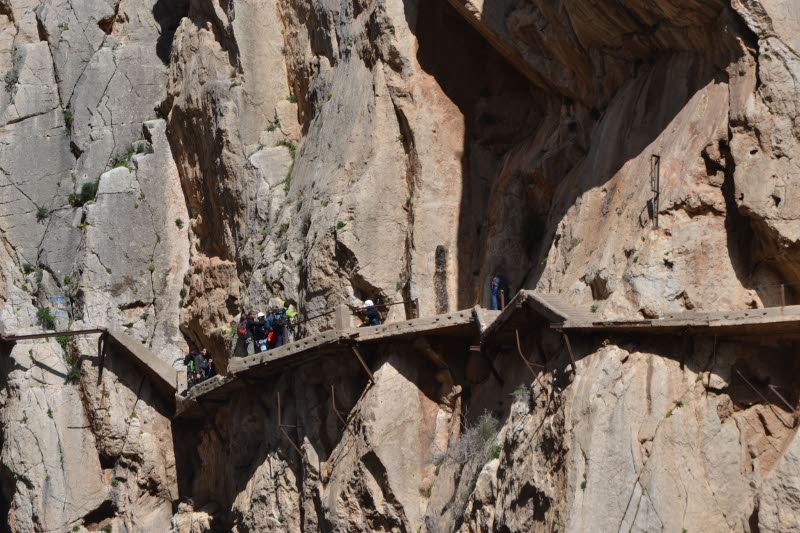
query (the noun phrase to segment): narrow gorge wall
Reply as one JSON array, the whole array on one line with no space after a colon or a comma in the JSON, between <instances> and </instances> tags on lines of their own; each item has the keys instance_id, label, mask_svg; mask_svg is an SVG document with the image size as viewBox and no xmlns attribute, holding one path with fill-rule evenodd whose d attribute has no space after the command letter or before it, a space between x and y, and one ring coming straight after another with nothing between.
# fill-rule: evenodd
<instances>
[{"instance_id":1,"label":"narrow gorge wall","mask_svg":"<svg viewBox=\"0 0 800 533\"><path fill-rule=\"evenodd\" d=\"M800 10L792 0L637 1L416 0L223 0L0 0L0 322L5 333L108 325L123 329L176 366L189 346L207 346L223 368L234 343L230 326L241 310L292 301L305 317L368 298L419 299L423 316L488 303L488 280L503 270L514 287L554 293L603 319L662 316L671 312L771 306L797 300L799 213L797 179ZM744 373L797 393L781 380L793 363L768 347L740 345L720 368L707 363L708 339L698 339L693 352L662 341L631 339L586 345L575 382L563 372L563 350L533 327L528 335L550 362L527 402L507 399L521 373L500 353L494 361L505 387L458 378L468 397L444 403L417 348L399 345L372 355L379 380L368 392L353 362L301 369L271 383L304 418L301 459L274 433L274 410L252 393L235 400L221 429L227 435L250 432L241 449L222 445L207 426L175 437L160 399L135 370L113 363L100 374L93 337L60 346L56 341L21 343L3 353L1 504L13 531L44 531L106 525L137 531L196 528L211 520L243 530L417 530L585 529L602 518L610 529L787 530L796 526L775 509L797 507L787 499L795 442L793 435L774 420L777 405L756 405L729 376L756 357L767 360ZM487 464L433 465L433 457L458 439L462 420L475 419L485 406L500 415L502 452ZM344 435L324 402L330 383L340 385L356 431ZM650 155L661 157L660 228L651 229ZM467 348L442 348L461 374ZM311 334L330 325L324 316L305 327ZM196 500L179 508L178 485ZM394 306L389 319L402 319L412 310ZM406 420L399 435L389 421ZM689 447L691 460L675 459Z\"/></svg>"},{"instance_id":2,"label":"narrow gorge wall","mask_svg":"<svg viewBox=\"0 0 800 533\"><path fill-rule=\"evenodd\" d=\"M193 485L194 507L182 506L174 523L187 532L191 523L238 531L548 531L625 530L648 531L789 531L799 524L796 500L796 415L777 397L765 402L769 384L794 403L800 393L793 381L799 353L791 340L784 344L751 339L720 339L681 334L650 337L638 334L572 337L578 372L573 373L565 344L555 331L532 324L521 332L521 349L537 369L532 376L514 349L499 347L486 351L495 371L474 372L482 363L468 355L468 343L393 344L365 353L376 377L372 386L354 358L327 358L273 378L251 382L214 413L216 430L205 433L196 451ZM447 364L455 386L445 394L425 349L433 349ZM337 418L335 408L342 412L346 425Z\"/></svg>"}]
</instances>

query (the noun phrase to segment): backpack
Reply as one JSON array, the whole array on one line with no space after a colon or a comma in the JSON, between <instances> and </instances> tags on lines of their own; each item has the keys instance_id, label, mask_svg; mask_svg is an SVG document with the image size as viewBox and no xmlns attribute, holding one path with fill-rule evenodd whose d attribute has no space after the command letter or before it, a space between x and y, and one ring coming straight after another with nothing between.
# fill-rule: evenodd
<instances>
[{"instance_id":1,"label":"backpack","mask_svg":"<svg viewBox=\"0 0 800 533\"><path fill-rule=\"evenodd\" d=\"M240 321L237 328L237 332L239 336L245 335L248 333L247 326L247 319Z\"/></svg>"},{"instance_id":2,"label":"backpack","mask_svg":"<svg viewBox=\"0 0 800 533\"><path fill-rule=\"evenodd\" d=\"M272 317L272 324L273 330L282 330L287 324L286 314L285 309L279 309L274 311Z\"/></svg>"},{"instance_id":3,"label":"backpack","mask_svg":"<svg viewBox=\"0 0 800 533\"><path fill-rule=\"evenodd\" d=\"M268 333L267 328L266 321L260 320L254 324L253 329L254 336L258 339L265 339Z\"/></svg>"}]
</instances>

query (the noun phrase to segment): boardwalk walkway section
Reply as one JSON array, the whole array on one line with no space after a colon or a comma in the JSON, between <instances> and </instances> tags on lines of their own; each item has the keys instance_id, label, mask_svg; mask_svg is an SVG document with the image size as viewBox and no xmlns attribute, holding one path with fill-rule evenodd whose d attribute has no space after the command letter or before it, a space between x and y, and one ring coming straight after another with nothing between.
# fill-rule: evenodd
<instances>
[{"instance_id":1,"label":"boardwalk walkway section","mask_svg":"<svg viewBox=\"0 0 800 533\"><path fill-rule=\"evenodd\" d=\"M621 332L635 334L694 334L733 337L759 336L780 342L800 342L800 306L795 306L720 312L689 312L670 315L657 319L641 319L602 321L591 312L576 308L560 295L544 294L523 290L516 295L502 312L478 308L363 328L350 328L342 316L335 321L338 328L295 341L269 351L230 360L227 375L214 377L194 386L190 391L185 391L185 371L176 369L158 357L143 344L120 330L105 328L74 331L9 335L1 338L5 343L64 336L100 334L100 347L105 343L114 353L127 358L149 378L157 389L174 401L175 417L196 418L207 415L206 406L226 403L234 391L267 379L292 367L305 364L324 356L338 355L363 359L358 347L387 343L410 343L419 338L454 340L486 347L509 346L514 344L517 332L539 327L553 328L564 334L565 343L570 351L568 335Z\"/></svg>"},{"instance_id":2,"label":"boardwalk walkway section","mask_svg":"<svg viewBox=\"0 0 800 533\"><path fill-rule=\"evenodd\" d=\"M582 312L557 295L547 295L528 290L521 290L511 299L506 307L481 333L481 343L500 344L513 342L515 337L515 331L531 327L537 324L550 324L558 326L577 320L584 321L589 320L588 312Z\"/></svg>"},{"instance_id":3,"label":"boardwalk walkway section","mask_svg":"<svg viewBox=\"0 0 800 533\"><path fill-rule=\"evenodd\" d=\"M676 334L701 334L734 337L764 336L785 341L800 340L800 306L775 307L732 311L698 312L691 311L671 314L655 319L604 320L589 311L580 310L566 302L564 298L557 295L547 295L524 290L518 293L500 315L481 335L482 344L495 345L513 342L516 330L533 327L536 323L548 323L551 328L570 334L615 333L633 333L653 335Z\"/></svg>"},{"instance_id":4,"label":"boardwalk walkway section","mask_svg":"<svg viewBox=\"0 0 800 533\"><path fill-rule=\"evenodd\" d=\"M353 356L353 348L387 342L409 342L421 337L448 339L478 340L478 316L474 309L369 327L327 331L262 353L230 360L226 376L216 376L193 387L186 395L180 394L176 396L176 417L199 418L206 406L225 403L233 392L293 367L311 362L321 357L332 355ZM491 315L483 316L484 320L490 319Z\"/></svg>"},{"instance_id":5,"label":"boardwalk walkway section","mask_svg":"<svg viewBox=\"0 0 800 533\"><path fill-rule=\"evenodd\" d=\"M99 348L101 360L107 355L108 347L112 348L113 352L129 359L141 371L148 376L153 384L168 400L169 404L173 405L175 393L185 388L185 371L179 371L159 358L143 344L120 330L112 328L96 328L83 330L6 335L1 338L2 342L13 343L21 341L100 334Z\"/></svg>"},{"instance_id":6,"label":"boardwalk walkway section","mask_svg":"<svg viewBox=\"0 0 800 533\"><path fill-rule=\"evenodd\" d=\"M601 321L570 320L559 327L564 331L579 333L608 332L624 332L656 334L692 333L736 337L760 336L779 337L783 339L800 339L800 305L733 311L703 312L689 312L672 314L656 319Z\"/></svg>"},{"instance_id":7,"label":"boardwalk walkway section","mask_svg":"<svg viewBox=\"0 0 800 533\"><path fill-rule=\"evenodd\" d=\"M180 384L186 380L181 378L185 375L184 371L176 369L158 357L139 341L118 330L110 328L107 331L109 344L120 352L119 353L127 354L128 358L133 361L136 366L149 377L155 386L166 395L173 397L182 388Z\"/></svg>"}]
</instances>

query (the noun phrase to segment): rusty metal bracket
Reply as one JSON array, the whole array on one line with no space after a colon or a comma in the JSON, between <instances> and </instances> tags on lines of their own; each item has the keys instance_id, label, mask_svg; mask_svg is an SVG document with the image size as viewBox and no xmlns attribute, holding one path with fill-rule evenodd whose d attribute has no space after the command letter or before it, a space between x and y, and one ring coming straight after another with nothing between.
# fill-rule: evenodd
<instances>
[{"instance_id":1,"label":"rusty metal bracket","mask_svg":"<svg viewBox=\"0 0 800 533\"><path fill-rule=\"evenodd\" d=\"M532 367L535 366L541 368L546 368L545 366L530 362L524 355L521 346L520 336L518 330L519 329L515 329L516 345L518 353L527 367L534 376L536 376L536 374Z\"/></svg>"},{"instance_id":2,"label":"rusty metal bracket","mask_svg":"<svg viewBox=\"0 0 800 533\"><path fill-rule=\"evenodd\" d=\"M282 424L281 409L281 405L280 392L276 390L278 413L277 421L278 423L278 428L283 434L296 451L303 457L303 453L299 447L284 429L286 427L295 427L297 426L286 425Z\"/></svg>"},{"instance_id":3,"label":"rusty metal bracket","mask_svg":"<svg viewBox=\"0 0 800 533\"><path fill-rule=\"evenodd\" d=\"M536 364L529 361L524 355L521 346L520 336L518 330L519 329L515 329L516 345L518 353L522 359L528 369L543 391L544 389L544 384L540 380L538 375L533 368L534 365L545 370L545 366Z\"/></svg>"},{"instance_id":4,"label":"rusty metal bracket","mask_svg":"<svg viewBox=\"0 0 800 533\"><path fill-rule=\"evenodd\" d=\"M766 397L752 384L747 380L741 372L737 368L736 372L747 385L760 397L775 415L787 428L792 429L795 427L795 424L789 424L775 409Z\"/></svg>"},{"instance_id":5,"label":"rusty metal bracket","mask_svg":"<svg viewBox=\"0 0 800 533\"><path fill-rule=\"evenodd\" d=\"M343 425L345 430L347 431L354 437L356 436L350 428L347 422L343 417L337 407L335 397L335 389L333 383L331 386L331 401L332 409Z\"/></svg>"},{"instance_id":6,"label":"rusty metal bracket","mask_svg":"<svg viewBox=\"0 0 800 533\"><path fill-rule=\"evenodd\" d=\"M368 375L370 380L374 384L375 382L374 376L366 363L363 357L356 346L352 346L351 348L358 359L360 363Z\"/></svg>"},{"instance_id":7,"label":"rusty metal bracket","mask_svg":"<svg viewBox=\"0 0 800 533\"><path fill-rule=\"evenodd\" d=\"M578 374L576 362L569 338L566 332L561 329L557 329L562 335L566 345L571 361L574 374Z\"/></svg>"},{"instance_id":8,"label":"rusty metal bracket","mask_svg":"<svg viewBox=\"0 0 800 533\"><path fill-rule=\"evenodd\" d=\"M770 384L768 387L784 404L792 413L794 415L796 415L796 409L785 399L783 395L780 394L775 386Z\"/></svg>"}]
</instances>

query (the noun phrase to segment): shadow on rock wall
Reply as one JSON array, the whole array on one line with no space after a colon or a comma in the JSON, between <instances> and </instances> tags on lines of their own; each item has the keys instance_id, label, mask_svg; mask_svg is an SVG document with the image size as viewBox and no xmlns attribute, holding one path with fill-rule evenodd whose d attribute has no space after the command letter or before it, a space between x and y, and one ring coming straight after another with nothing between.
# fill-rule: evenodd
<instances>
[{"instance_id":1,"label":"shadow on rock wall","mask_svg":"<svg viewBox=\"0 0 800 533\"><path fill-rule=\"evenodd\" d=\"M665 134L690 101L709 86L729 83L725 68L739 59L744 52L727 30L713 26L715 46L705 50L696 43L679 46L672 37L659 44L646 39L630 50L621 51L612 75L593 63L595 56L610 54L610 49L579 47L563 56L576 61L561 68L594 76L589 83L617 88L592 108L551 87L544 89L530 81L498 52L444 0L420 4L415 25L420 66L433 77L464 115L463 183L457 256L458 308L465 308L477 303L488 304L488 281L498 270L511 277L512 289L535 286L544 272L544 261L569 210L582 202L587 191L609 188L606 204L617 203L647 219L647 200L638 201L649 188L648 160L657 140L667 143L673 141ZM752 268L748 242L749 222L739 214L732 196L732 160L720 170L725 175L726 223L732 267L745 287ZM490 26L493 19L505 20L509 2L484 2L482 20ZM704 6L694 30L700 35L710 7ZM519 34L515 43L527 35L532 50L537 42L534 34ZM611 237L598 235L598 245ZM640 173L626 168L632 161ZM730 15L714 5L721 17ZM626 183L615 183L622 174ZM684 154L693 159L701 154Z\"/></svg>"}]
</instances>

